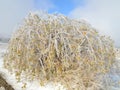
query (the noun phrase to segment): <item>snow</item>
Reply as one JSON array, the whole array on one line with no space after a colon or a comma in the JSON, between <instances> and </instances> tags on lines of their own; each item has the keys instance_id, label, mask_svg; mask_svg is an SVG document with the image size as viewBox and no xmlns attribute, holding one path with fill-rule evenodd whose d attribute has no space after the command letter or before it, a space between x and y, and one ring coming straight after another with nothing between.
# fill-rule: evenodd
<instances>
[{"instance_id":1,"label":"snow","mask_svg":"<svg viewBox=\"0 0 120 90\"><path fill-rule=\"evenodd\" d=\"M37 81L27 82L26 81L22 82L17 82L16 78L15 80L15 75L12 74L11 76L10 72L7 71L3 66L3 54L4 54L6 50L7 44L0 43L0 74L5 78L8 83L12 85L12 87L16 90L66 90L64 89L63 88L60 84L54 85L50 83L44 86L40 86L40 85ZM110 75L113 80L116 81L120 80L120 76L116 74L112 74ZM119 88L117 85L114 85L114 87L112 86L111 85L110 90L120 90L120 86ZM113 69L117 67L116 66L117 64L119 68L120 66L120 57L117 57L116 62L117 60L116 64L117 63L114 67ZM26 88L23 88L24 84L25 82L26 84ZM0 87L0 90L4 90L4 88Z\"/></svg>"}]
</instances>

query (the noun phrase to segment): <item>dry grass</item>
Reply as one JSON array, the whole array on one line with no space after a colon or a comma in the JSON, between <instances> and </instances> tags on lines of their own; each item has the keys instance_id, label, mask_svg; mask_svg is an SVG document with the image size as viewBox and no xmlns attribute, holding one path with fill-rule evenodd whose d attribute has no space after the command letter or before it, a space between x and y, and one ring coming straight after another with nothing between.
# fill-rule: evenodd
<instances>
[{"instance_id":1,"label":"dry grass","mask_svg":"<svg viewBox=\"0 0 120 90\"><path fill-rule=\"evenodd\" d=\"M8 83L6 81L2 76L0 73L0 90L14 90L12 86Z\"/></svg>"},{"instance_id":2,"label":"dry grass","mask_svg":"<svg viewBox=\"0 0 120 90\"><path fill-rule=\"evenodd\" d=\"M109 38L104 36L100 36L96 30L90 25L84 21L80 21L74 20L59 14L50 14L44 13L40 15L32 13L31 12L27 18L25 18L24 22L13 35L9 43L8 49L4 59L4 66L10 71L16 73L16 77L20 82L21 78L24 78L27 80L32 80L36 79L41 82L39 84L43 85L49 82L59 82L63 85L69 90L99 90L103 88L102 84L102 78L109 70L115 59L114 60L115 55L114 54L113 41ZM22 75L23 73L24 77L20 75Z\"/></svg>"}]
</instances>

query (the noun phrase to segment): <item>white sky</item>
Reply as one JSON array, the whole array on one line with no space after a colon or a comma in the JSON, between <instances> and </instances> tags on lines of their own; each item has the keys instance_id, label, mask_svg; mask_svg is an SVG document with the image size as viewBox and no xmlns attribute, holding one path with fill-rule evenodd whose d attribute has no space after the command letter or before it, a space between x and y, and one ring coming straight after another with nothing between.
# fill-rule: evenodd
<instances>
[{"instance_id":1,"label":"white sky","mask_svg":"<svg viewBox=\"0 0 120 90\"><path fill-rule=\"evenodd\" d=\"M12 3L11 0L0 0L0 33L3 35L10 35L12 32L14 28L23 18L24 17L25 17L30 8L31 9L33 7L33 3L32 0L24 0L24 2L21 1L23 0L12 0Z\"/></svg>"}]
</instances>

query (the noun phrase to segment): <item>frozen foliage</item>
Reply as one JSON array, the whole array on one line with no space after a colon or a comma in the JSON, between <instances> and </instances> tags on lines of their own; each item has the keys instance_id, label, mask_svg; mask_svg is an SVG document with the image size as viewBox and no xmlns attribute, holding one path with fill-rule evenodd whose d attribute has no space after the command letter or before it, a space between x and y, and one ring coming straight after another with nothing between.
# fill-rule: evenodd
<instances>
[{"instance_id":1,"label":"frozen foliage","mask_svg":"<svg viewBox=\"0 0 120 90\"><path fill-rule=\"evenodd\" d=\"M115 48L116 57L119 58L120 58L120 48Z\"/></svg>"},{"instance_id":2,"label":"frozen foliage","mask_svg":"<svg viewBox=\"0 0 120 90\"><path fill-rule=\"evenodd\" d=\"M9 43L9 44L4 60L4 67L8 69L11 72L16 74L16 77L18 81L22 81L22 79L28 80L29 81L34 80L38 80L39 83L40 81L40 85L44 85L50 82L53 83L59 83L69 90L99 90L104 89L103 80L102 78L106 76L104 75L109 72L111 67L114 62L115 58L113 45L113 41L109 38L104 36L100 36L96 30L90 25L84 21L79 21L72 19L69 18L59 14L53 14L41 13L43 14L30 13L27 18L25 18L24 22L13 35Z\"/></svg>"},{"instance_id":3,"label":"frozen foliage","mask_svg":"<svg viewBox=\"0 0 120 90\"><path fill-rule=\"evenodd\" d=\"M5 88L4 87L0 87L0 90L5 90Z\"/></svg>"}]
</instances>

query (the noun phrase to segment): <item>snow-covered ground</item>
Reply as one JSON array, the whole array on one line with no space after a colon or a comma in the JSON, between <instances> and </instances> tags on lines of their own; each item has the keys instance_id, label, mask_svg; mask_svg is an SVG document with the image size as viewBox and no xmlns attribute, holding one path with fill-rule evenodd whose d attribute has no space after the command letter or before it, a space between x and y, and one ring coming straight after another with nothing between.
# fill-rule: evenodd
<instances>
[{"instance_id":1,"label":"snow-covered ground","mask_svg":"<svg viewBox=\"0 0 120 90\"><path fill-rule=\"evenodd\" d=\"M4 43L0 43L0 74L5 78L8 83L12 85L12 87L16 90L65 90L61 87L63 86L58 85L54 85L54 86L51 84L49 84L45 86L40 86L40 84L36 81L28 82L20 82L18 83L15 78L15 76L10 74L7 70L3 68L3 56L6 50L7 46L8 45ZM116 82L116 81L120 80L120 70L117 69L120 69L120 53L118 49L116 60L116 62L112 69L115 69L114 72L112 72L110 76L111 76L112 80ZM116 83L116 85L110 87L109 90L120 90L120 84L119 87ZM26 88L24 88L25 84L26 83ZM118 74L115 73L118 71ZM2 90L2 88L0 88L0 90Z\"/></svg>"}]
</instances>

